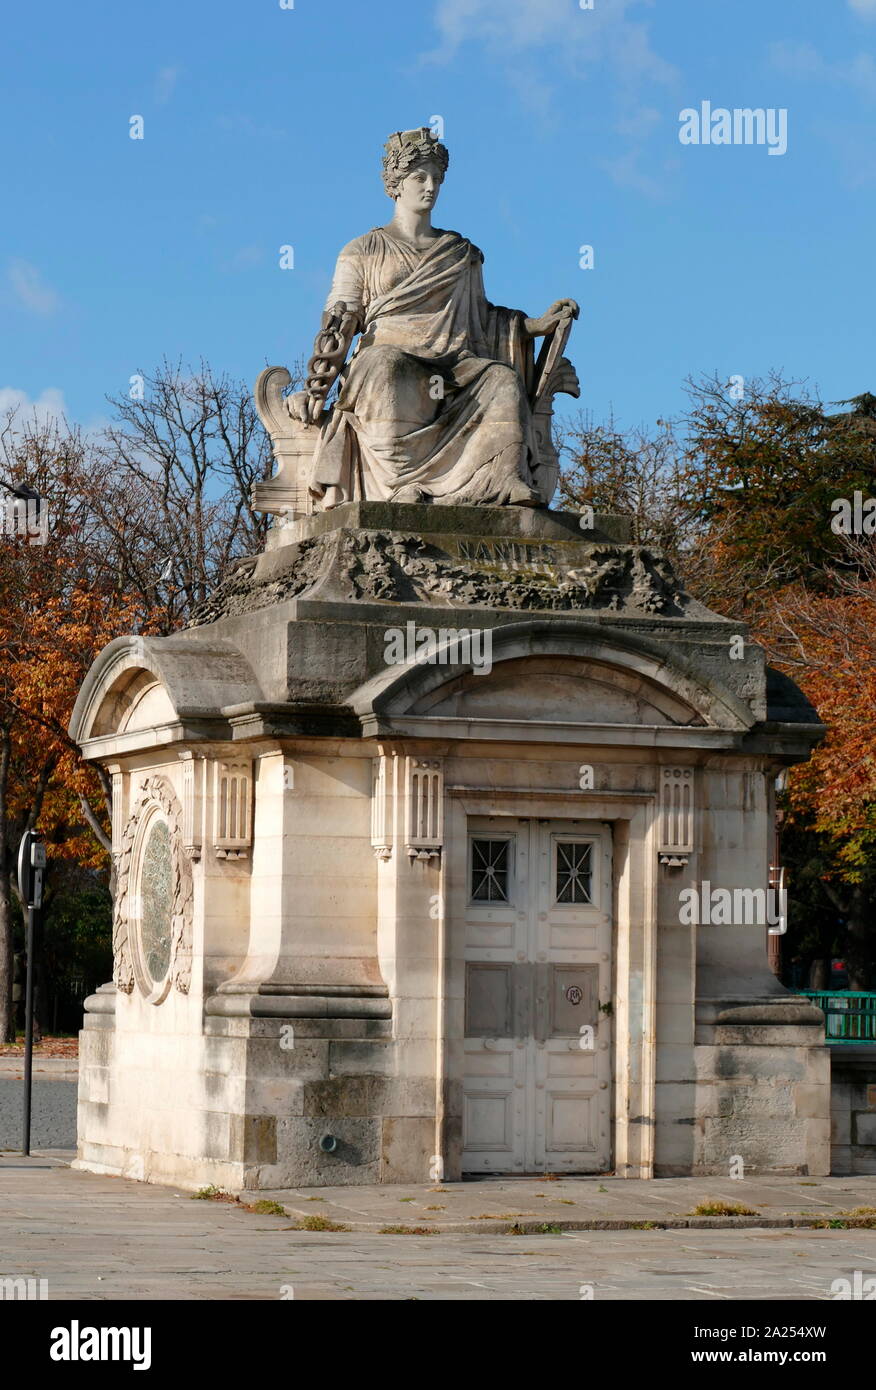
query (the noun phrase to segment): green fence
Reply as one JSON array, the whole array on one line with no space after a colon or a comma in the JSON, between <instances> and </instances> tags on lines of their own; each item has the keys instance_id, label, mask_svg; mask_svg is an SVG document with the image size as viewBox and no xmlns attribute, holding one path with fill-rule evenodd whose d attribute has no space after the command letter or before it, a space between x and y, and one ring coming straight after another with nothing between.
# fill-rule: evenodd
<instances>
[{"instance_id":1,"label":"green fence","mask_svg":"<svg viewBox=\"0 0 876 1390\"><path fill-rule=\"evenodd\" d=\"M825 1013L826 1027L826 1043L834 1044L876 1043L876 992L850 991L796 991L814 1002Z\"/></svg>"}]
</instances>

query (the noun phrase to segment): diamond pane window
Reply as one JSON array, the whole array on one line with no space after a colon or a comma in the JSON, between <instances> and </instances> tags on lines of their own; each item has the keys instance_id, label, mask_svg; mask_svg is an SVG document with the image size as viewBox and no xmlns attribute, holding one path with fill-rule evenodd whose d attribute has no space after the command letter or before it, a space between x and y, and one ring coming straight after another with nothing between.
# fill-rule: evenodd
<instances>
[{"instance_id":1,"label":"diamond pane window","mask_svg":"<svg viewBox=\"0 0 876 1390\"><path fill-rule=\"evenodd\" d=\"M471 895L474 902L508 902L509 865L510 861L510 842L506 839L472 839L472 862Z\"/></svg>"},{"instance_id":2,"label":"diamond pane window","mask_svg":"<svg viewBox=\"0 0 876 1390\"><path fill-rule=\"evenodd\" d=\"M556 873L556 903L561 904L588 904L592 903L591 888L591 860L592 844L588 842L557 842Z\"/></svg>"}]
</instances>

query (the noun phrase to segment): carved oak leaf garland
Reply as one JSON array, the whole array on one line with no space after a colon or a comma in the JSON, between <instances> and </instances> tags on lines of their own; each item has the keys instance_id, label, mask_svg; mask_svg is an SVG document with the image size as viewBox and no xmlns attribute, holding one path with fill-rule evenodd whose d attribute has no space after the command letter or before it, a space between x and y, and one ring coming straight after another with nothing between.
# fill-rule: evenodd
<instances>
[{"instance_id":1,"label":"carved oak leaf garland","mask_svg":"<svg viewBox=\"0 0 876 1390\"><path fill-rule=\"evenodd\" d=\"M342 592L346 599L374 599L395 602L428 602L437 596L453 605L470 605L540 611L610 610L669 615L683 612L687 598L665 557L640 546L608 542L590 545L585 556L570 564L564 551L580 556L580 547L557 547L550 573L499 571L475 560L454 557L416 534L344 529L289 546L289 563L265 583L253 577L254 560L236 564L216 591L191 617L188 627L198 627L222 617L250 612L311 591L330 597Z\"/></svg>"},{"instance_id":2,"label":"carved oak leaf garland","mask_svg":"<svg viewBox=\"0 0 876 1390\"><path fill-rule=\"evenodd\" d=\"M171 838L172 866L171 970L173 984L179 992L186 994L190 988L192 965L193 880L190 861L182 851L182 809L169 782L158 776L145 779L131 808L123 835L117 866L117 887L114 905L113 925L114 981L120 991L130 994L134 988L135 980L129 924L129 900L131 865L134 844L143 814L150 805L158 805L168 824Z\"/></svg>"}]
</instances>

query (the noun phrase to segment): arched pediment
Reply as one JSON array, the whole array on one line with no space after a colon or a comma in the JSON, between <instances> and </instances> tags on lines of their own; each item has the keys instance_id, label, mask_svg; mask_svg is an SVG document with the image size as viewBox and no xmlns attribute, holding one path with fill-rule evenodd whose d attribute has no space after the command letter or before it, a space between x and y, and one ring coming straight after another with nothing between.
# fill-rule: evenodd
<instances>
[{"instance_id":1,"label":"arched pediment","mask_svg":"<svg viewBox=\"0 0 876 1390\"><path fill-rule=\"evenodd\" d=\"M480 650L473 660L461 661L446 642L435 649L432 661L391 665L360 688L349 701L360 716L559 722L565 725L694 726L745 731L757 721L750 707L731 691L703 677L685 662L634 634L610 632L569 624L532 622L493 628L488 663Z\"/></svg>"},{"instance_id":2,"label":"arched pediment","mask_svg":"<svg viewBox=\"0 0 876 1390\"><path fill-rule=\"evenodd\" d=\"M261 699L261 692L251 669L239 651L229 643L213 641L208 644L183 634L164 638L123 637L112 641L96 658L82 686L71 717L70 734L79 743L163 727L190 718L216 717L223 709Z\"/></svg>"},{"instance_id":3,"label":"arched pediment","mask_svg":"<svg viewBox=\"0 0 876 1390\"><path fill-rule=\"evenodd\" d=\"M177 715L166 690L151 670L135 669L125 672L109 691L97 710L91 732L92 737L137 731L175 720Z\"/></svg>"},{"instance_id":4,"label":"arched pediment","mask_svg":"<svg viewBox=\"0 0 876 1390\"><path fill-rule=\"evenodd\" d=\"M428 692L411 708L411 714L459 718L490 718L526 720L535 712L544 721L648 725L705 725L705 718L689 703L647 677L611 663L566 656L529 656L506 660L483 675L474 670Z\"/></svg>"}]
</instances>

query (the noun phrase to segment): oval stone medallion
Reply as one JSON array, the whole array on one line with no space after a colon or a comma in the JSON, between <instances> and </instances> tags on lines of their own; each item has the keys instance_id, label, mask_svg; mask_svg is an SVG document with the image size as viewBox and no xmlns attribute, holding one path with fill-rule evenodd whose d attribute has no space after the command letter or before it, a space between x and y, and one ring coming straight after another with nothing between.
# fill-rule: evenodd
<instances>
[{"instance_id":1,"label":"oval stone medallion","mask_svg":"<svg viewBox=\"0 0 876 1390\"><path fill-rule=\"evenodd\" d=\"M142 858L140 893L141 905L140 944L143 963L152 981L157 984L165 978L170 967L171 945L173 877L170 832L167 822L158 819L149 832Z\"/></svg>"}]
</instances>

